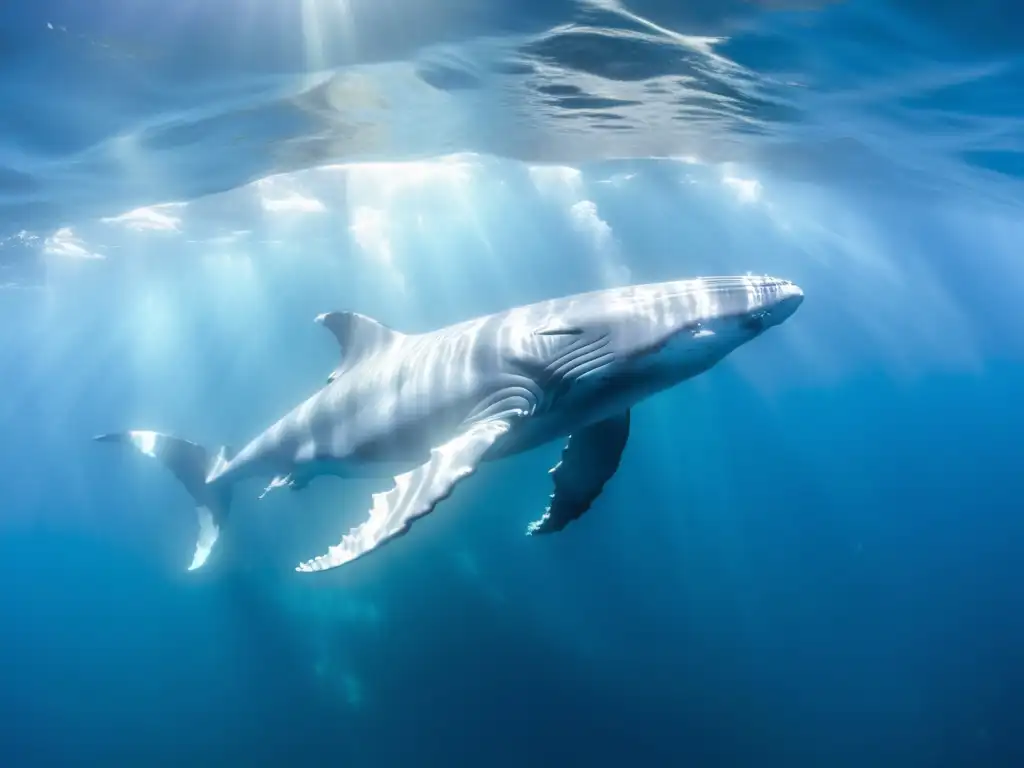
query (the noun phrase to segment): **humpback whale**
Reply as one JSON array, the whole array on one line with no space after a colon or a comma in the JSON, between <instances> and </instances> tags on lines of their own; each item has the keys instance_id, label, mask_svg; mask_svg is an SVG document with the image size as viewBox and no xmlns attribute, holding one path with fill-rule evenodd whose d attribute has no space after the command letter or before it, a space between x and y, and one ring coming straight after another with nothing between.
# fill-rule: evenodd
<instances>
[{"instance_id":1,"label":"humpback whale","mask_svg":"<svg viewBox=\"0 0 1024 768\"><path fill-rule=\"evenodd\" d=\"M296 566L302 573L331 569L358 559L408 531L414 521L429 513L483 462L494 461L557 440L566 440L560 461L551 471L554 489L545 512L525 529L530 536L558 532L588 510L617 469L630 432L630 409L641 401L710 369L734 350L788 319L802 303L803 291L788 280L748 275L700 278L601 290L527 305L418 334L405 334L356 312L330 312L315 319L336 337L342 357L321 388L234 454L226 446L212 452L196 443L144 429L98 435L95 440L129 445L166 465L193 498L198 515L198 537L190 571L205 564L226 522L234 490L242 480L271 479L264 492L277 488L303 489L316 475L394 477L391 489L373 495L369 516L323 553Z\"/></svg>"}]
</instances>

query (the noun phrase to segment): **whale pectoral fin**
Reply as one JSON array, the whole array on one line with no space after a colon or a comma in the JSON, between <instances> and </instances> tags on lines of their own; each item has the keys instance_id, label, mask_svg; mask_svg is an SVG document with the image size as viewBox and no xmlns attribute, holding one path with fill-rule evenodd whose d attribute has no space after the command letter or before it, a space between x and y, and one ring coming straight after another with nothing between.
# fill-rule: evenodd
<instances>
[{"instance_id":1,"label":"whale pectoral fin","mask_svg":"<svg viewBox=\"0 0 1024 768\"><path fill-rule=\"evenodd\" d=\"M438 503L448 497L457 483L474 472L486 453L511 427L511 419L495 418L474 423L450 441L432 450L430 459L423 465L395 477L395 487L389 491L374 495L372 508L368 519L345 535L339 544L330 548L328 553L300 564L295 570L302 572L322 571L340 566L358 558L406 532L415 520L431 512Z\"/></svg>"},{"instance_id":2,"label":"whale pectoral fin","mask_svg":"<svg viewBox=\"0 0 1024 768\"><path fill-rule=\"evenodd\" d=\"M551 471L555 488L550 504L542 517L528 526L527 535L551 533L560 530L587 511L617 469L629 435L630 413L627 411L621 415L593 424L571 435L563 451L562 459Z\"/></svg>"}]
</instances>

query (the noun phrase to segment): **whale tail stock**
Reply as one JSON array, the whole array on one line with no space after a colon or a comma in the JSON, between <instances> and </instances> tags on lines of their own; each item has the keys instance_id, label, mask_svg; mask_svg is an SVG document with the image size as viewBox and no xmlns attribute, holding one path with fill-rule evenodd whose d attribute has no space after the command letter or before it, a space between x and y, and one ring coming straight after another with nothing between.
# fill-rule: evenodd
<instances>
[{"instance_id":1,"label":"whale tail stock","mask_svg":"<svg viewBox=\"0 0 1024 768\"><path fill-rule=\"evenodd\" d=\"M95 437L96 441L129 445L144 455L157 459L172 472L193 498L195 503L199 526L195 552L189 570L198 569L206 562L226 520L231 502L231 488L229 483L217 479L221 469L228 462L228 451L225 446L212 456L203 446L175 437L147 430L133 430L122 432L102 434Z\"/></svg>"}]
</instances>

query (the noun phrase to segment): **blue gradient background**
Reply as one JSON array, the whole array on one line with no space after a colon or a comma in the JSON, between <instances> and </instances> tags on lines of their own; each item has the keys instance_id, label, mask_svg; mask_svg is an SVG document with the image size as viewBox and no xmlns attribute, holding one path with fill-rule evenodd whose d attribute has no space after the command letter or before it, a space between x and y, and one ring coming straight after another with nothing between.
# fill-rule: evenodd
<instances>
[{"instance_id":1,"label":"blue gradient background","mask_svg":"<svg viewBox=\"0 0 1024 768\"><path fill-rule=\"evenodd\" d=\"M319 65L343 69L351 61L409 61L473 116L455 129L393 102L391 137L369 154L277 154L317 133L286 109L224 111L210 124L187 111L275 89L309 69L309 30L293 12L238 1L169 7L43 2L0 11L0 223L0 477L0 766L293 765L1004 766L1024 765L1024 646L1019 394L1024 383L1020 192L1020 20L1009 4L835 3L779 10L766 3L629 5L630 13L682 33L726 36L718 52L753 72L805 81L783 116L762 111L750 136L728 120L687 136L675 158L654 159L673 132L600 130L566 143L547 115L507 106L509 93L467 64L423 72L421 46L539 33L575 17L578 4L443 5L355 17L358 47L323 32ZM379 483L322 478L301 494L239 495L222 549L203 571L185 574L196 531L190 500L161 467L91 444L92 434L133 426L167 431L207 444L240 443L322 383L338 352L312 317L333 309L356 309L402 330L423 330L522 303L606 285L750 270L795 280L808 296L797 315L702 376L637 408L623 465L591 512L557 536L534 541L521 533L546 503L557 444L482 469L408 536L368 559L312 579L291 571L362 518ZM637 65L639 50L568 48L560 51L563 73ZM90 51L101 43L151 52L124 65L52 42L62 26ZM119 137L175 130L190 138L166 145L138 143L132 165L111 150ZM231 136L242 127L263 144L239 146ZM656 73L675 58L645 60Z\"/></svg>"}]
</instances>

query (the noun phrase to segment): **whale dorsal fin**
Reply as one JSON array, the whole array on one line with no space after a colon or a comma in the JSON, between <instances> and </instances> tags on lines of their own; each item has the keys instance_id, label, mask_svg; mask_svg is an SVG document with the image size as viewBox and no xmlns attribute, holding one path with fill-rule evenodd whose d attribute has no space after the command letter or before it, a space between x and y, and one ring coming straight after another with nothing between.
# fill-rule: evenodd
<instances>
[{"instance_id":1,"label":"whale dorsal fin","mask_svg":"<svg viewBox=\"0 0 1024 768\"><path fill-rule=\"evenodd\" d=\"M404 335L371 318L355 312L343 311L320 314L315 320L329 330L335 337L340 347L342 358L341 363L327 380L332 382L342 371L361 359L392 344Z\"/></svg>"}]
</instances>

